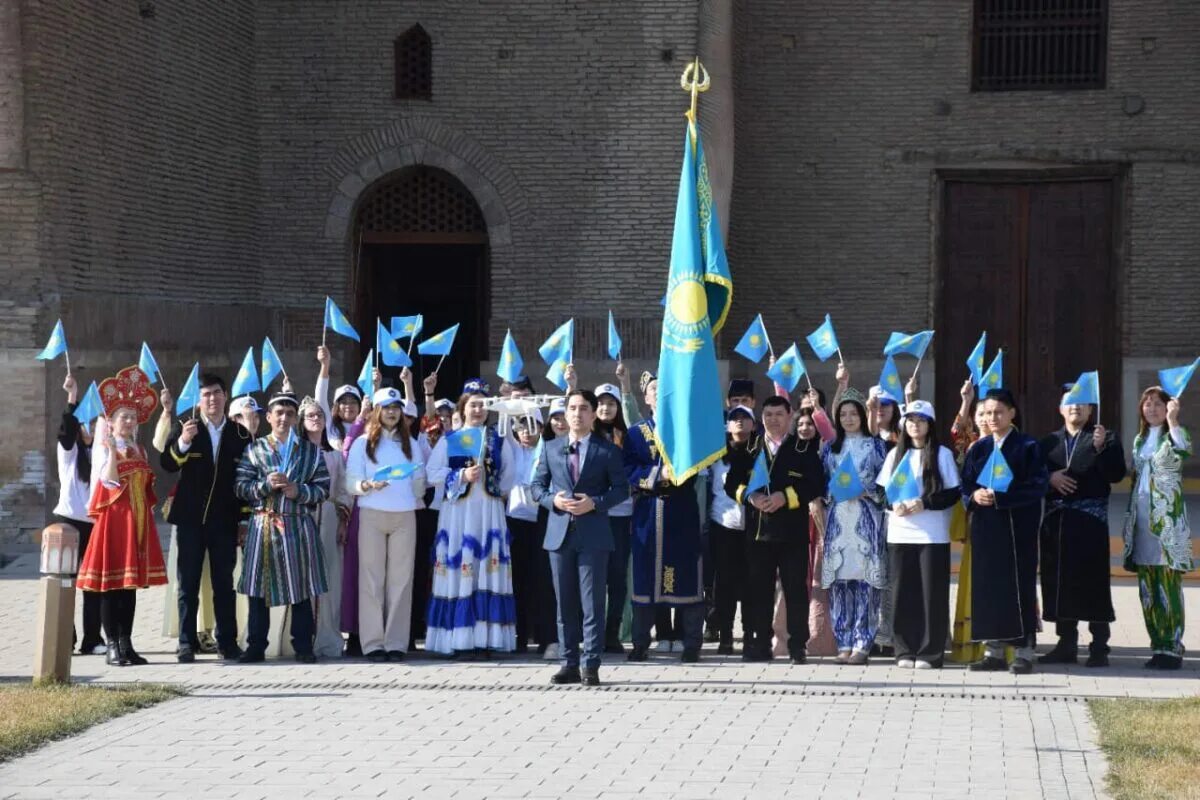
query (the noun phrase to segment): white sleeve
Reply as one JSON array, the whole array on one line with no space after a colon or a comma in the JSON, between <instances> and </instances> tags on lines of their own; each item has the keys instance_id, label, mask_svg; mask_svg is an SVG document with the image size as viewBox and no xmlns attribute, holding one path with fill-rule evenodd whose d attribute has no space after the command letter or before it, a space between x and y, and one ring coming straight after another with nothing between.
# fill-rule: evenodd
<instances>
[{"instance_id":1,"label":"white sleeve","mask_svg":"<svg viewBox=\"0 0 1200 800\"><path fill-rule=\"evenodd\" d=\"M330 390L330 380L328 376L322 377L318 375L314 391L314 398L324 414L326 429L326 435L332 444L335 439L340 440L333 425L333 417L331 411L329 394Z\"/></svg>"},{"instance_id":2,"label":"white sleeve","mask_svg":"<svg viewBox=\"0 0 1200 800\"><path fill-rule=\"evenodd\" d=\"M517 451L519 447L510 435L502 438L501 459L500 488L501 493L506 495L510 493L516 484L520 482L518 476L519 471L518 466L519 460Z\"/></svg>"},{"instance_id":3,"label":"white sleeve","mask_svg":"<svg viewBox=\"0 0 1200 800\"><path fill-rule=\"evenodd\" d=\"M366 437L358 437L352 444L348 454L344 481L346 490L353 495L360 495L364 494L359 488L359 484L367 478Z\"/></svg>"},{"instance_id":4,"label":"white sleeve","mask_svg":"<svg viewBox=\"0 0 1200 800\"><path fill-rule=\"evenodd\" d=\"M425 465L425 472L428 483L440 489L444 486L445 480L451 471L448 464L448 456L447 441L444 436L438 442Z\"/></svg>"},{"instance_id":5,"label":"white sleeve","mask_svg":"<svg viewBox=\"0 0 1200 800\"><path fill-rule=\"evenodd\" d=\"M942 445L939 452L939 468L942 480L942 484L944 489L957 488L961 485L961 480L957 465L952 450Z\"/></svg>"}]
</instances>

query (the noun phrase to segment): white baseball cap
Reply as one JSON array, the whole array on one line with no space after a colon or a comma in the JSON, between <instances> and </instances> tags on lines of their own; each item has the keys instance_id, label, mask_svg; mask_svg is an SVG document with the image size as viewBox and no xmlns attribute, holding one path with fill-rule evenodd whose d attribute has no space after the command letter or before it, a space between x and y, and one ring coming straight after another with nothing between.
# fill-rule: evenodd
<instances>
[{"instance_id":1,"label":"white baseball cap","mask_svg":"<svg viewBox=\"0 0 1200 800\"><path fill-rule=\"evenodd\" d=\"M434 405L435 411L439 411L442 409L447 409L453 411L455 408L455 403L449 399L443 398L437 400Z\"/></svg>"},{"instance_id":2,"label":"white baseball cap","mask_svg":"<svg viewBox=\"0 0 1200 800\"><path fill-rule=\"evenodd\" d=\"M362 391L356 386L352 384L346 384L337 388L333 395L334 403L338 402L344 395L348 394L352 395L361 402L362 398Z\"/></svg>"},{"instance_id":3,"label":"white baseball cap","mask_svg":"<svg viewBox=\"0 0 1200 800\"><path fill-rule=\"evenodd\" d=\"M372 402L375 406L382 407L395 404L404 404L404 399L399 390L393 387L387 387L377 390L372 397Z\"/></svg>"},{"instance_id":4,"label":"white baseball cap","mask_svg":"<svg viewBox=\"0 0 1200 800\"><path fill-rule=\"evenodd\" d=\"M925 416L932 421L936 419L933 405L927 401L918 399L911 402L902 407L902 416L917 415Z\"/></svg>"},{"instance_id":5,"label":"white baseball cap","mask_svg":"<svg viewBox=\"0 0 1200 800\"><path fill-rule=\"evenodd\" d=\"M233 417L244 412L249 411L260 412L261 408L252 396L247 395L236 398L232 401L229 408L229 416Z\"/></svg>"},{"instance_id":6,"label":"white baseball cap","mask_svg":"<svg viewBox=\"0 0 1200 800\"><path fill-rule=\"evenodd\" d=\"M565 398L556 398L550 402L549 415L551 416L555 414L565 414L566 408L566 402Z\"/></svg>"},{"instance_id":7,"label":"white baseball cap","mask_svg":"<svg viewBox=\"0 0 1200 800\"><path fill-rule=\"evenodd\" d=\"M607 394L611 396L620 403L621 397L621 390L616 385L609 383L604 383L595 388L594 393L598 399L602 395Z\"/></svg>"}]
</instances>

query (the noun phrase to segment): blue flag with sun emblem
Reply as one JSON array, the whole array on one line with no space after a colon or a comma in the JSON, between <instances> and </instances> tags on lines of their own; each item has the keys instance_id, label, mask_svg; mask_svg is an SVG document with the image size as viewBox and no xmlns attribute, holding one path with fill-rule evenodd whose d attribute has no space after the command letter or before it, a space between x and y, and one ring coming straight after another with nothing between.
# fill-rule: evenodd
<instances>
[{"instance_id":1,"label":"blue flag with sun emblem","mask_svg":"<svg viewBox=\"0 0 1200 800\"><path fill-rule=\"evenodd\" d=\"M233 382L231 392L234 397L248 394L262 389L259 373L255 368L255 361L253 347L249 347Z\"/></svg>"},{"instance_id":2,"label":"blue flag with sun emblem","mask_svg":"<svg viewBox=\"0 0 1200 800\"><path fill-rule=\"evenodd\" d=\"M672 482L678 485L720 458L725 453L722 394L713 337L722 328L731 304L733 287L698 126L689 118L683 145L683 161L677 199L659 363L655 437Z\"/></svg>"},{"instance_id":3,"label":"blue flag with sun emblem","mask_svg":"<svg viewBox=\"0 0 1200 800\"><path fill-rule=\"evenodd\" d=\"M1200 358L1191 364L1162 370L1158 372L1160 384L1170 397L1177 398L1182 394L1200 364Z\"/></svg>"},{"instance_id":4,"label":"blue flag with sun emblem","mask_svg":"<svg viewBox=\"0 0 1200 800\"><path fill-rule=\"evenodd\" d=\"M899 405L904 402L903 386L893 358L889 355L886 359L879 381L880 392Z\"/></svg>"},{"instance_id":5,"label":"blue flag with sun emblem","mask_svg":"<svg viewBox=\"0 0 1200 800\"><path fill-rule=\"evenodd\" d=\"M756 363L760 362L770 349L765 327L761 314L758 314L752 322L733 350L739 354Z\"/></svg>"},{"instance_id":6,"label":"blue flag with sun emblem","mask_svg":"<svg viewBox=\"0 0 1200 800\"><path fill-rule=\"evenodd\" d=\"M510 330L508 330L503 343L497 367L497 374L506 382L513 383L521 378L524 367L524 363Z\"/></svg>"},{"instance_id":7,"label":"blue flag with sun emblem","mask_svg":"<svg viewBox=\"0 0 1200 800\"><path fill-rule=\"evenodd\" d=\"M894 468L885 488L885 493L888 500L893 506L903 502L919 499L921 495L921 482L914 468L913 457L915 450L909 449L904 454Z\"/></svg>"},{"instance_id":8,"label":"blue flag with sun emblem","mask_svg":"<svg viewBox=\"0 0 1200 800\"><path fill-rule=\"evenodd\" d=\"M840 346L829 314L826 314L823 323L807 337L807 341L819 359L823 362L839 351Z\"/></svg>"},{"instance_id":9,"label":"blue flag with sun emblem","mask_svg":"<svg viewBox=\"0 0 1200 800\"><path fill-rule=\"evenodd\" d=\"M979 479L981 484L995 492L1002 493L1007 491L1013 480L1013 474L1009 465L998 446L996 446L986 462Z\"/></svg>"},{"instance_id":10,"label":"blue flag with sun emblem","mask_svg":"<svg viewBox=\"0 0 1200 800\"><path fill-rule=\"evenodd\" d=\"M985 330L981 336L976 345L968 357L966 363L970 371L973 383L977 386L981 383L983 377L987 334Z\"/></svg>"},{"instance_id":11,"label":"blue flag with sun emblem","mask_svg":"<svg viewBox=\"0 0 1200 800\"><path fill-rule=\"evenodd\" d=\"M377 318L377 351L383 364L394 367L412 367L412 362L406 352L392 336L387 328Z\"/></svg>"},{"instance_id":12,"label":"blue flag with sun emblem","mask_svg":"<svg viewBox=\"0 0 1200 800\"><path fill-rule=\"evenodd\" d=\"M863 494L864 488L856 466L850 453L848 447L844 456L836 469L831 476L828 486L829 493L837 502L844 502L858 497Z\"/></svg>"},{"instance_id":13,"label":"blue flag with sun emblem","mask_svg":"<svg viewBox=\"0 0 1200 800\"><path fill-rule=\"evenodd\" d=\"M789 392L793 392L801 379L806 373L806 369L796 344L792 344L766 373L771 379Z\"/></svg>"},{"instance_id":14,"label":"blue flag with sun emblem","mask_svg":"<svg viewBox=\"0 0 1200 800\"><path fill-rule=\"evenodd\" d=\"M1003 350L997 352L997 354L985 373L981 377L979 383L981 393L985 394L990 390L1003 388Z\"/></svg>"},{"instance_id":15,"label":"blue flag with sun emblem","mask_svg":"<svg viewBox=\"0 0 1200 800\"><path fill-rule=\"evenodd\" d=\"M482 460L483 451L485 444L485 429L481 427L465 427L447 435L447 458L470 458L479 464Z\"/></svg>"}]
</instances>

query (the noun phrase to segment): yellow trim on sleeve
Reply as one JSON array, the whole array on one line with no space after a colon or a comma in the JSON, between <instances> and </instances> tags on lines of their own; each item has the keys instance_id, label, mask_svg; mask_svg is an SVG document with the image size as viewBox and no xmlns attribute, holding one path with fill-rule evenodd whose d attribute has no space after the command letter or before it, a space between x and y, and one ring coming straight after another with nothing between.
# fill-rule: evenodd
<instances>
[{"instance_id":1,"label":"yellow trim on sleeve","mask_svg":"<svg viewBox=\"0 0 1200 800\"><path fill-rule=\"evenodd\" d=\"M186 454L180 455L175 446L169 447L169 453L178 466L182 466L187 460L189 456Z\"/></svg>"},{"instance_id":2,"label":"yellow trim on sleeve","mask_svg":"<svg viewBox=\"0 0 1200 800\"><path fill-rule=\"evenodd\" d=\"M744 493L747 488L747 484L742 484L737 489L735 498L737 503L740 505L744 503Z\"/></svg>"},{"instance_id":3,"label":"yellow trim on sleeve","mask_svg":"<svg viewBox=\"0 0 1200 800\"><path fill-rule=\"evenodd\" d=\"M799 509L801 505L797 494L794 487L785 487L785 493L787 500L787 508L790 510L794 510Z\"/></svg>"}]
</instances>

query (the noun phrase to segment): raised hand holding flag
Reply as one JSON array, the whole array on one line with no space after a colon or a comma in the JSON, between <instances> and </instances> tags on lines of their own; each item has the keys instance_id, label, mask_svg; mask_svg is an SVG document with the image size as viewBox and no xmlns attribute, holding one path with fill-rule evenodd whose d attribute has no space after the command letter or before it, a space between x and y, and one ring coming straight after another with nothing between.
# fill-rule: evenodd
<instances>
[{"instance_id":1,"label":"raised hand holding flag","mask_svg":"<svg viewBox=\"0 0 1200 800\"><path fill-rule=\"evenodd\" d=\"M1190 364L1158 371L1160 384L1168 395L1173 398L1178 398L1184 391L1200 364L1200 358Z\"/></svg>"}]
</instances>

